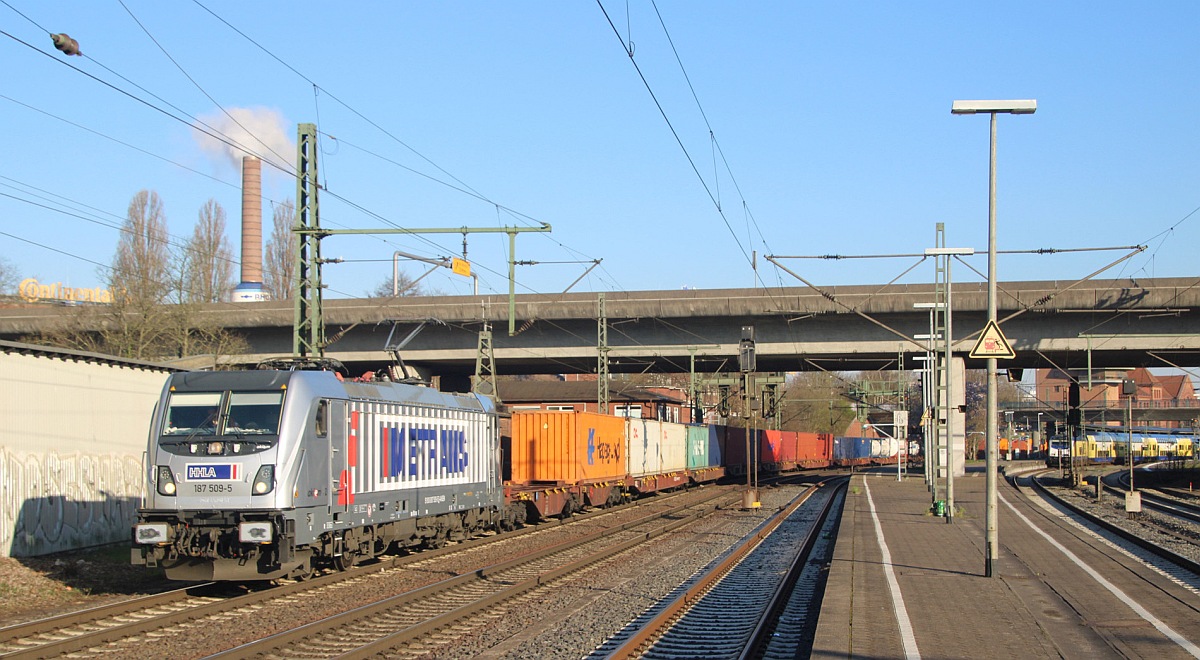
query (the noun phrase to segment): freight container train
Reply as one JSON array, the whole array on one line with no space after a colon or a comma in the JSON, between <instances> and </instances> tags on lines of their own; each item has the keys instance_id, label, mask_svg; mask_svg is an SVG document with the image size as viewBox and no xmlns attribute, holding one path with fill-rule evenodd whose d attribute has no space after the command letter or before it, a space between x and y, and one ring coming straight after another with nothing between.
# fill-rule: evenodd
<instances>
[{"instance_id":1,"label":"freight container train","mask_svg":"<svg viewBox=\"0 0 1200 660\"><path fill-rule=\"evenodd\" d=\"M869 465L895 464L900 443L892 438L836 437L831 434L770 430L750 430L751 443L747 445L747 430L743 427L718 427L717 432L719 436L727 474L738 476L745 475L747 468L747 446L757 447L749 452L756 459L750 466L751 471L771 473L804 469Z\"/></svg>"},{"instance_id":2,"label":"freight container train","mask_svg":"<svg viewBox=\"0 0 1200 660\"><path fill-rule=\"evenodd\" d=\"M437 547L490 530L508 530L539 519L624 502L639 496L745 474L749 447L753 470L767 472L896 461L894 441L837 437L827 434L750 430L713 425L689 425L572 411L520 411L503 415L491 397L444 393L426 387L383 381L345 381L333 372L303 369L179 373L169 377L153 415L145 463L146 495L132 531L132 562L162 568L169 579L246 581L308 576L316 569L344 569L389 550Z\"/></svg>"},{"instance_id":3,"label":"freight container train","mask_svg":"<svg viewBox=\"0 0 1200 660\"><path fill-rule=\"evenodd\" d=\"M716 432L709 428L574 412L516 412L507 439L502 440L496 403L486 396L441 393L426 387L388 382L345 382L332 371L184 372L170 376L154 412L146 457L146 497L132 531L132 562L163 567L168 578L184 580L257 580L307 576L315 569L343 569L393 548L437 547L491 529L510 529L537 518L610 505L646 493L716 480L723 472Z\"/></svg>"}]
</instances>

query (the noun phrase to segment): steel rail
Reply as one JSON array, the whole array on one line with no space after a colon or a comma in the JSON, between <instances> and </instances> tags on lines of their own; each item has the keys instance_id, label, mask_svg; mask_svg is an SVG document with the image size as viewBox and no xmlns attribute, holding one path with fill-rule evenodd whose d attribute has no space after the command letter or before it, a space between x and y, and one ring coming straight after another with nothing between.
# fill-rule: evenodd
<instances>
[{"instance_id":1,"label":"steel rail","mask_svg":"<svg viewBox=\"0 0 1200 660\"><path fill-rule=\"evenodd\" d=\"M1200 576L1200 564L1152 542L1142 538L1131 532L1091 514L1085 510L1069 502L1055 494L1041 484L1037 478L1033 477L1031 481L1036 491L1044 497L1053 501L1093 524L1161 558L1171 562L1195 574Z\"/></svg>"},{"instance_id":2,"label":"steel rail","mask_svg":"<svg viewBox=\"0 0 1200 660\"><path fill-rule=\"evenodd\" d=\"M644 623L639 630L620 645L608 653L607 657L611 659L635 658L673 624L680 617L691 608L788 517L811 498L817 489L810 488L786 507L777 512L760 527L756 533L747 537L719 563L714 566L691 587L681 593L655 616ZM835 480L821 482L818 486L827 484Z\"/></svg>"},{"instance_id":3,"label":"steel rail","mask_svg":"<svg viewBox=\"0 0 1200 660\"><path fill-rule=\"evenodd\" d=\"M748 660L752 658L759 657L770 641L781 614L785 609L806 563L837 498L838 491L847 487L851 479L831 480L830 485L833 490L814 523L800 544L786 575L780 582L754 630L749 641L738 660Z\"/></svg>"},{"instance_id":4,"label":"steel rail","mask_svg":"<svg viewBox=\"0 0 1200 660\"><path fill-rule=\"evenodd\" d=\"M718 509L722 504L713 504L714 500L724 499L731 503L741 496L730 496L723 490L700 502L692 502L567 541L497 564L457 575L419 589L381 599L373 603L213 655L208 658L236 658L280 652L286 655L289 647L307 639L314 638L358 621L379 616L383 613L412 603L437 601L437 597L451 590L490 580L502 572L519 569L526 565L602 540L617 531L628 531L640 526L655 524L655 528L629 540L609 546L580 560L535 575L465 605L458 607L354 649L348 654L354 658L383 653L460 619L548 583L564 575L593 565L598 561L619 553L687 524ZM682 516L665 525L658 525L662 520L678 516L689 509L700 509L688 515Z\"/></svg>"},{"instance_id":5,"label":"steel rail","mask_svg":"<svg viewBox=\"0 0 1200 660\"><path fill-rule=\"evenodd\" d=\"M571 520L551 519L521 529L471 539L437 549L428 549L414 554L376 557L376 562L357 566L350 570L325 574L307 580L277 585L230 597L206 596L203 591L218 588L221 583L206 583L154 594L11 626L0 629L0 655L7 660L59 656L106 644L114 641L227 612L241 610L269 600L329 586L446 555L571 523ZM129 614L182 605L186 598L216 597L220 600L200 602L172 612L145 616L133 621L115 621L110 625L103 623ZM610 514L618 509L609 508L576 515L576 522ZM54 635L56 639L35 639L43 635ZM711 498L721 497L718 490ZM656 513L644 518L655 518Z\"/></svg>"}]
</instances>

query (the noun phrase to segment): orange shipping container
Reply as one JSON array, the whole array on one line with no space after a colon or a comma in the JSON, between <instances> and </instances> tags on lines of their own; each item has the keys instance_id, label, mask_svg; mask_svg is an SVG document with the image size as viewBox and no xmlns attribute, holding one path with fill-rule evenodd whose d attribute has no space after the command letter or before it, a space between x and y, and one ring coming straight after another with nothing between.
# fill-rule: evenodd
<instances>
[{"instance_id":1,"label":"orange shipping container","mask_svg":"<svg viewBox=\"0 0 1200 660\"><path fill-rule=\"evenodd\" d=\"M511 447L512 483L525 484L537 482L564 484L595 483L623 477L625 473L625 418L586 412L560 411L517 411L512 414Z\"/></svg>"}]
</instances>

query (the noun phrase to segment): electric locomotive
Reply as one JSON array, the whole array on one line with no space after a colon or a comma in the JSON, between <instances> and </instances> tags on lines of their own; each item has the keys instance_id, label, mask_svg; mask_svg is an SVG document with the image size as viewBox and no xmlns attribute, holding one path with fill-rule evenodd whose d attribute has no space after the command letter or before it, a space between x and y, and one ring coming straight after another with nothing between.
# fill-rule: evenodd
<instances>
[{"instance_id":1,"label":"electric locomotive","mask_svg":"<svg viewBox=\"0 0 1200 660\"><path fill-rule=\"evenodd\" d=\"M316 567L343 569L395 547L437 547L489 528L516 526L524 522L524 507L504 507L497 414L494 401L486 396L443 393L421 386L389 382L345 382L332 371L262 371L184 372L169 377L153 416L146 463L147 494L133 529L132 563L164 567L167 578L183 580L258 580L308 576Z\"/></svg>"}]
</instances>

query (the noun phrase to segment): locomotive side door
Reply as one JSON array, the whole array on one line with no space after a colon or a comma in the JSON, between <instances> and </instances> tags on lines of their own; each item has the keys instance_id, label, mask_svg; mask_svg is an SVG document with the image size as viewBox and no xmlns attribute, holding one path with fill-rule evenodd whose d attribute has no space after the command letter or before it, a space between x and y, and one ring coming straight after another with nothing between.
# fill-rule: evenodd
<instances>
[{"instance_id":1,"label":"locomotive side door","mask_svg":"<svg viewBox=\"0 0 1200 660\"><path fill-rule=\"evenodd\" d=\"M347 440L348 436L347 411L347 400L330 400L329 405L329 431L328 440L330 476L329 503L330 511L335 514L346 513L353 500L353 496Z\"/></svg>"}]
</instances>

